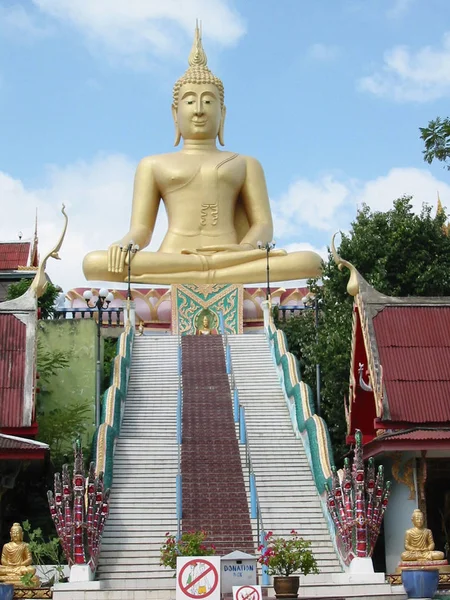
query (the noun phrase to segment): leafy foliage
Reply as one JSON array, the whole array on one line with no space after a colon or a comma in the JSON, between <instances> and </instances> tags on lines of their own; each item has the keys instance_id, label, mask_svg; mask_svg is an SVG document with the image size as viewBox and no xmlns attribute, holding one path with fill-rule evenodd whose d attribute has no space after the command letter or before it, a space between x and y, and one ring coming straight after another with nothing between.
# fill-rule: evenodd
<instances>
[{"instance_id":1,"label":"leafy foliage","mask_svg":"<svg viewBox=\"0 0 450 600\"><path fill-rule=\"evenodd\" d=\"M58 350L46 351L43 346L41 341L38 337L37 350L37 371L41 383L48 383L51 377L55 376L60 370L69 366L69 359L70 355L69 352ZM41 390L41 393L45 393L45 390Z\"/></svg>"},{"instance_id":2,"label":"leafy foliage","mask_svg":"<svg viewBox=\"0 0 450 600\"><path fill-rule=\"evenodd\" d=\"M425 161L431 164L435 159L446 163L446 168L450 171L450 166L447 162L450 158L450 121L449 117L442 119L438 117L434 120L430 121L427 127L423 128L419 128L421 133L420 137L424 141L425 147L423 151Z\"/></svg>"},{"instance_id":3,"label":"leafy foliage","mask_svg":"<svg viewBox=\"0 0 450 600\"><path fill-rule=\"evenodd\" d=\"M365 279L380 292L392 296L433 296L450 295L450 239L446 234L444 228L446 217L444 213L431 216L431 207L425 205L419 215L413 213L411 197L405 196L395 201L392 209L386 212L372 212L366 204L359 210L348 235L342 236L339 252L342 257L354 264ZM309 310L278 325L286 333L290 349L300 360L303 378L315 391L316 387L316 363L321 365L321 413L328 425L336 462L340 463L343 456L348 450L345 444L346 427L343 400L348 391L351 340L353 299L347 294L348 271L339 272L330 253L323 271L323 285L319 288L317 280L308 282L313 292L317 293L320 303L319 322L317 342L313 311Z\"/></svg>"},{"instance_id":4,"label":"leafy foliage","mask_svg":"<svg viewBox=\"0 0 450 600\"><path fill-rule=\"evenodd\" d=\"M60 581L64 578L64 566L65 562L62 551L59 539L58 537L51 537L47 542L44 537L41 528L32 529L30 522L27 520L22 523L23 532L28 535L28 543L33 559L33 565L55 565ZM26 586L31 584L31 580L29 583L23 580L27 578L25 575L21 582Z\"/></svg>"},{"instance_id":5,"label":"leafy foliage","mask_svg":"<svg viewBox=\"0 0 450 600\"><path fill-rule=\"evenodd\" d=\"M80 436L84 436L87 430L87 419L90 412L90 402L87 400L78 400L68 405L61 404L56 407L49 410L40 409L38 416L39 432L38 439L50 445L51 456L56 469L60 468L66 459L67 445Z\"/></svg>"},{"instance_id":6,"label":"leafy foliage","mask_svg":"<svg viewBox=\"0 0 450 600\"><path fill-rule=\"evenodd\" d=\"M103 363L103 374L102 389L102 393L109 387L110 383L110 379L111 373L113 366L113 362L112 362L116 355L117 351L117 338L104 338Z\"/></svg>"},{"instance_id":7,"label":"leafy foliage","mask_svg":"<svg viewBox=\"0 0 450 600\"><path fill-rule=\"evenodd\" d=\"M176 537L167 531L165 540L160 549L160 564L171 569L176 569L176 560L178 556L207 556L214 555L216 550L214 545L204 543L207 536L207 532L203 530L199 531L184 532L177 542Z\"/></svg>"},{"instance_id":8,"label":"leafy foliage","mask_svg":"<svg viewBox=\"0 0 450 600\"><path fill-rule=\"evenodd\" d=\"M37 419L39 428L38 439L49 444L53 463L59 469L65 459L65 452L68 444L72 443L79 435L83 435L87 430L87 417L90 411L90 403L86 400L79 400L68 405L61 400L57 407L48 409L45 405L45 397L48 393L45 388L45 384L62 370L69 366L69 352L58 350L44 351L42 343L38 340L37 363L37 371L39 375L39 390L37 406Z\"/></svg>"},{"instance_id":9,"label":"leafy foliage","mask_svg":"<svg viewBox=\"0 0 450 600\"><path fill-rule=\"evenodd\" d=\"M290 537L275 537L272 532L268 532L265 537L265 543L258 548L262 555L258 558L258 562L267 567L269 575L282 576L287 577L294 573L301 573L306 576L311 573L318 574L317 562L310 548L312 542L302 539L295 530L292 530Z\"/></svg>"},{"instance_id":10,"label":"leafy foliage","mask_svg":"<svg viewBox=\"0 0 450 600\"><path fill-rule=\"evenodd\" d=\"M40 298L38 298L38 306L41 310L41 316L45 319L52 318L54 314L54 307L56 299L61 291L59 286L55 286L50 282L48 282L44 292ZM11 283L8 287L6 298L6 300L11 300L22 296L29 288L32 282L32 279L22 279L16 283Z\"/></svg>"}]
</instances>

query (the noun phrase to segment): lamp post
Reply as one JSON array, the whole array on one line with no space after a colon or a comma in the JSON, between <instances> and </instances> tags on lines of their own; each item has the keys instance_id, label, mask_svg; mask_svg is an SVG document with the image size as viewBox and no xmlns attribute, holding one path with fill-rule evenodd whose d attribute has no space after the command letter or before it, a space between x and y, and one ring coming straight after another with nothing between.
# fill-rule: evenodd
<instances>
[{"instance_id":1,"label":"lamp post","mask_svg":"<svg viewBox=\"0 0 450 600\"><path fill-rule=\"evenodd\" d=\"M306 308L313 308L315 312L316 343L318 344L319 340L319 300L317 296L311 294L301 299ZM316 386L317 408L317 412L318 416L321 416L321 373L320 364L316 362Z\"/></svg>"},{"instance_id":2,"label":"lamp post","mask_svg":"<svg viewBox=\"0 0 450 600\"><path fill-rule=\"evenodd\" d=\"M257 243L258 248L266 251L266 265L267 277L267 281L266 300L270 300L270 276L269 257L270 251L275 248L276 243L272 240L271 242L266 242L264 245L263 242L259 241Z\"/></svg>"},{"instance_id":3,"label":"lamp post","mask_svg":"<svg viewBox=\"0 0 450 600\"><path fill-rule=\"evenodd\" d=\"M130 302L131 300L131 255L134 255L139 249L139 245L135 244L132 239L127 246L121 246L120 250L127 253L128 271L128 276L127 278L128 280L127 301ZM129 311L129 304L128 309Z\"/></svg>"},{"instance_id":4,"label":"lamp post","mask_svg":"<svg viewBox=\"0 0 450 600\"><path fill-rule=\"evenodd\" d=\"M88 307L92 309L96 308L98 312L97 327L97 340L96 363L96 380L95 403L95 419L96 427L100 426L100 406L101 384L101 332L103 311L107 310L110 303L114 298L113 294L106 288L101 288L98 294L97 300L92 304L89 302L92 300L93 294L89 289L82 293Z\"/></svg>"}]
</instances>

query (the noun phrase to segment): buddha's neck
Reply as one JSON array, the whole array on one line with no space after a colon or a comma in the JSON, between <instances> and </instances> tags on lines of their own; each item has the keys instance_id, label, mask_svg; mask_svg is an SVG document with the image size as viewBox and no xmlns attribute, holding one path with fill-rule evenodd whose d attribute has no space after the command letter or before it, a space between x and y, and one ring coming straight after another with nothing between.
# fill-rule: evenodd
<instances>
[{"instance_id":1,"label":"buddha's neck","mask_svg":"<svg viewBox=\"0 0 450 600\"><path fill-rule=\"evenodd\" d=\"M201 140L188 140L183 140L183 146L182 150L188 152L204 152L213 151L217 150L216 143L215 139Z\"/></svg>"}]
</instances>

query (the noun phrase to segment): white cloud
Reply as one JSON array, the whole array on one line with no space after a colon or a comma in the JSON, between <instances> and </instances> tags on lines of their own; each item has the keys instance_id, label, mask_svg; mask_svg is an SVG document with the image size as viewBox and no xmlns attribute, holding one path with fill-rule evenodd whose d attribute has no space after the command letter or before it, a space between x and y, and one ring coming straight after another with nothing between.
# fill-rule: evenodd
<instances>
[{"instance_id":1,"label":"white cloud","mask_svg":"<svg viewBox=\"0 0 450 600\"><path fill-rule=\"evenodd\" d=\"M62 286L65 291L74 287L85 285L85 279L81 267L83 258L87 252L97 249L104 249L112 242L120 238L127 232L130 210L135 166L123 155L97 157L92 163L79 162L64 168L52 167L48 170L47 183L42 189L28 189L19 181L0 171L0 210L8 217L0 222L0 240L17 239L17 231L22 231L25 238L32 238L35 210L38 209L39 252L41 257L58 241L64 219L60 213L61 203L65 204L69 219L67 234L60 253L61 261L49 260L47 270L53 282ZM167 228L165 215L160 215L150 249L157 249Z\"/></svg>"},{"instance_id":2,"label":"white cloud","mask_svg":"<svg viewBox=\"0 0 450 600\"><path fill-rule=\"evenodd\" d=\"M414 0L392 0L391 5L387 11L386 14L388 18L393 19L398 18L404 15L408 11Z\"/></svg>"},{"instance_id":3,"label":"white cloud","mask_svg":"<svg viewBox=\"0 0 450 600\"><path fill-rule=\"evenodd\" d=\"M202 18L204 36L224 45L235 43L244 33L244 24L238 13L231 8L227 0L191 0L185 3L177 0L91 0L33 0L34 5L43 12L62 21L68 22L82 33L90 42L99 43L108 50L124 57L144 55L150 52L160 55L175 55L184 42L185 35L181 35L183 43L179 43L180 33L186 34L192 38L196 18Z\"/></svg>"},{"instance_id":4,"label":"white cloud","mask_svg":"<svg viewBox=\"0 0 450 600\"><path fill-rule=\"evenodd\" d=\"M328 45L321 43L315 43L308 48L307 52L307 56L312 59L316 61L323 62L332 62L339 56L340 50L337 46L332 45Z\"/></svg>"},{"instance_id":5,"label":"white cloud","mask_svg":"<svg viewBox=\"0 0 450 600\"><path fill-rule=\"evenodd\" d=\"M339 208L344 205L350 196L352 183L338 181L335 176L327 174L318 180L312 181L305 179L299 179L290 185L286 193L272 203L274 215L274 225L276 234L283 237L289 237L307 227L324 231L332 229Z\"/></svg>"},{"instance_id":6,"label":"white cloud","mask_svg":"<svg viewBox=\"0 0 450 600\"><path fill-rule=\"evenodd\" d=\"M450 95L450 31L443 36L441 48L434 48L430 46L425 46L414 52L406 46L397 46L387 51L384 56L384 64L382 68L373 74L359 80L358 84L360 89L381 97L385 97L400 102L406 102L410 101L421 102L431 101Z\"/></svg>"},{"instance_id":7,"label":"white cloud","mask_svg":"<svg viewBox=\"0 0 450 600\"><path fill-rule=\"evenodd\" d=\"M415 211L419 213L424 202L433 206L437 206L437 192L439 192L443 205L450 207L450 185L435 178L427 169L403 168L395 168L390 170L388 174L365 183L361 190L356 197L356 201L359 206L364 202L373 210L385 211L391 209L393 200L405 195L413 195L412 205Z\"/></svg>"},{"instance_id":8,"label":"white cloud","mask_svg":"<svg viewBox=\"0 0 450 600\"><path fill-rule=\"evenodd\" d=\"M450 209L450 185L443 181L436 179L427 169L405 168L393 168L387 174L366 182L359 181L341 176L327 174L314 181L298 178L281 197L272 201L275 235L276 241L291 241L295 239L305 239L305 235L314 240L316 246L329 244L330 235L338 229L346 230L356 215L357 208L365 203L373 210L385 211L391 209L394 200L405 195L413 195L412 203L415 211L419 213L423 203L436 205L438 189L443 205ZM310 249L307 244L288 243L290 250L301 249Z\"/></svg>"}]
</instances>

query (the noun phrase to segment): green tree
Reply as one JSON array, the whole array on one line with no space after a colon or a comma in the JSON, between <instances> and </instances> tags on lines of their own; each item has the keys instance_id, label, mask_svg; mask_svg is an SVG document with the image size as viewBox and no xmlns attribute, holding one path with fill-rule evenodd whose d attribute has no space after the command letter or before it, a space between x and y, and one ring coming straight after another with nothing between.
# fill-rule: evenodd
<instances>
[{"instance_id":1,"label":"green tree","mask_svg":"<svg viewBox=\"0 0 450 600\"><path fill-rule=\"evenodd\" d=\"M41 314L42 318L52 318L54 314L54 305L57 297L61 290L60 286L56 286L49 282L48 282L43 295L38 300L38 306L41 310ZM15 283L11 283L8 287L6 298L6 300L11 300L22 296L29 288L32 282L32 279L22 279Z\"/></svg>"},{"instance_id":2,"label":"green tree","mask_svg":"<svg viewBox=\"0 0 450 600\"><path fill-rule=\"evenodd\" d=\"M339 254L354 265L368 282L382 293L393 296L433 296L450 295L450 239L443 228L446 218L444 212L433 216L431 207L424 205L419 216L412 211L411 197L406 196L395 201L392 209L386 212L372 212L366 204L359 210L348 235L342 235ZM316 363L321 364L321 404L322 414L328 425L337 463L348 449L345 444L346 427L344 409L344 397L348 394L353 300L346 291L349 274L346 270L342 272L338 270L330 253L323 272L323 284L320 288L317 281L310 281L309 286L319 295L320 303L318 338L317 343L313 311L305 311L303 315L288 320L280 325L286 332L290 348L300 358L304 380L316 390Z\"/></svg>"},{"instance_id":3,"label":"green tree","mask_svg":"<svg viewBox=\"0 0 450 600\"><path fill-rule=\"evenodd\" d=\"M449 117L442 119L438 117L434 120L430 121L427 127L423 128L419 128L421 133L420 137L424 141L425 147L423 151L425 161L431 164L435 159L446 163L446 168L450 171L450 165L448 162L450 158L450 121Z\"/></svg>"},{"instance_id":4,"label":"green tree","mask_svg":"<svg viewBox=\"0 0 450 600\"><path fill-rule=\"evenodd\" d=\"M69 352L58 350L45 351L42 343L38 340L37 359L37 370L39 377L39 392L37 396L37 407L36 411L38 426L38 439L49 444L52 461L56 469L60 469L65 460L67 450L78 436L82 436L86 433L88 426L88 415L90 411L90 404L88 400L78 399L75 403L67 404L61 401L58 406L48 409L44 398L48 394L46 387L51 378L59 374L61 370L70 367Z\"/></svg>"}]
</instances>

